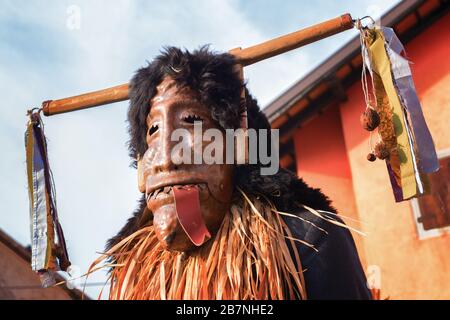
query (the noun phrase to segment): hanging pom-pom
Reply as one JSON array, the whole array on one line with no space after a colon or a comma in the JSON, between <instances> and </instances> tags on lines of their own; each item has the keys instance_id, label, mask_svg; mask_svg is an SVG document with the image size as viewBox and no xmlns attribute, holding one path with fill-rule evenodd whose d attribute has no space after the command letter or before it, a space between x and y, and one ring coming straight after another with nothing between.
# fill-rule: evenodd
<instances>
[{"instance_id":1,"label":"hanging pom-pom","mask_svg":"<svg viewBox=\"0 0 450 320\"><path fill-rule=\"evenodd\" d=\"M372 131L376 129L379 126L380 122L380 117L378 113L371 107L369 107L361 114L360 118L360 122L363 128L368 131Z\"/></svg>"},{"instance_id":2,"label":"hanging pom-pom","mask_svg":"<svg viewBox=\"0 0 450 320\"><path fill-rule=\"evenodd\" d=\"M374 153L369 153L367 156L367 160L371 162L374 162L376 159L376 157Z\"/></svg>"},{"instance_id":3,"label":"hanging pom-pom","mask_svg":"<svg viewBox=\"0 0 450 320\"><path fill-rule=\"evenodd\" d=\"M386 146L383 142L380 142L375 145L374 152L375 156L381 160L385 160L385 159L389 158L390 153Z\"/></svg>"}]
</instances>

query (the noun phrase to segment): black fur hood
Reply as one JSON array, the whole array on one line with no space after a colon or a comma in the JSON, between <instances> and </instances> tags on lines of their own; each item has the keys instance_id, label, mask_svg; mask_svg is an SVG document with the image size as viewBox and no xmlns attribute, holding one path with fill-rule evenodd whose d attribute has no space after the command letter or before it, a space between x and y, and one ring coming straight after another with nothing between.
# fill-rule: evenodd
<instances>
[{"instance_id":1,"label":"black fur hood","mask_svg":"<svg viewBox=\"0 0 450 320\"><path fill-rule=\"evenodd\" d=\"M224 129L238 129L243 112L247 109L248 127L256 129L271 129L267 118L242 82L235 68L236 62L233 56L227 53L214 53L205 46L191 53L175 47L168 47L147 66L139 69L131 80L129 92L130 96L130 102L128 117L130 139L129 144L129 153L135 167L137 157L144 154L147 148L146 141L147 124L146 120L149 110L149 104L152 98L156 93L156 88L166 75L172 77L180 86L188 86L198 92L201 100L211 109L212 118ZM262 195L269 199L280 210L295 213L298 209L298 202L312 208L336 212L330 204L330 200L318 189L311 188L301 179L291 172L280 168L277 174L264 176L260 174L260 165L237 165L235 171L235 184L248 194ZM107 242L107 249L112 246L141 227L146 205L144 197L140 201L137 209L120 232ZM241 89L245 90L245 99L241 98Z\"/></svg>"}]
</instances>

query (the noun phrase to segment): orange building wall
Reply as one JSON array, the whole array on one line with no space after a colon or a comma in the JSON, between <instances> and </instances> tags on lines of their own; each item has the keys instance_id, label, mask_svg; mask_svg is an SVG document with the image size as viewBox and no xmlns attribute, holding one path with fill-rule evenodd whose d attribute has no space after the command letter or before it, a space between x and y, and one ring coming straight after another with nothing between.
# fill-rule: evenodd
<instances>
[{"instance_id":1,"label":"orange building wall","mask_svg":"<svg viewBox=\"0 0 450 320\"><path fill-rule=\"evenodd\" d=\"M340 118L339 107L336 105L329 108L312 121L298 129L294 135L294 141L296 156L297 172L298 176L303 178L311 187L320 188L333 201L332 205L337 209L341 217L350 225L360 230L361 225L353 220L358 219L352 183L352 176L348 159ZM353 237L355 238L362 263L365 264L365 259L360 235L353 233Z\"/></svg>"},{"instance_id":2,"label":"orange building wall","mask_svg":"<svg viewBox=\"0 0 450 320\"><path fill-rule=\"evenodd\" d=\"M360 127L359 116L364 107L364 103L360 83L356 83L347 92L349 100L341 105L340 109L344 138L351 171L357 211L361 220L368 222L364 229L369 235L361 241L367 264L379 266L381 273L381 297L395 299L450 299L450 234L445 234L437 237L420 240L416 228L410 202L395 203L384 162L378 161L371 163L366 160L368 149L368 134ZM407 44L406 51L409 58L413 62L412 69L414 79L425 117L434 140L437 150L450 149L450 15L448 14Z\"/></svg>"},{"instance_id":3,"label":"orange building wall","mask_svg":"<svg viewBox=\"0 0 450 320\"><path fill-rule=\"evenodd\" d=\"M0 300L70 300L72 299L70 295L60 287L42 288L40 280L36 273L31 270L30 263L21 257L7 246L0 241Z\"/></svg>"}]
</instances>

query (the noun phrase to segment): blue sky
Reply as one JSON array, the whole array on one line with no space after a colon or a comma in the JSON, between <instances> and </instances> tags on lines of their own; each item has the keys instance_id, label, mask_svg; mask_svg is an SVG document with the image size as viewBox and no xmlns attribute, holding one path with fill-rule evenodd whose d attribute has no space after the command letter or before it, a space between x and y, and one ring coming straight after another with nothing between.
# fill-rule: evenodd
<instances>
[{"instance_id":1,"label":"blue sky","mask_svg":"<svg viewBox=\"0 0 450 320\"><path fill-rule=\"evenodd\" d=\"M124 83L130 79L134 71L153 58L165 44L194 49L206 43L219 52L240 46L244 48L348 12L355 18L371 14L375 19L396 4L398 0L352 0L280 1L258 0L244 1L232 0L215 1L207 0L185 1L87 1L10 1L0 0L0 87L2 98L0 109L0 142L2 149L0 160L0 228L26 246L29 242L29 217L23 137L26 123L26 109L39 106L43 100L60 98ZM83 272L103 248L106 240L117 232L131 214L139 197L135 171L129 167L126 145L127 140L126 121L127 102L106 106L43 119L49 146L49 156L56 184L58 207L72 262ZM253 94L263 107L357 34L354 29L322 41L246 68L245 77ZM74 11L79 13L79 28L70 28ZM103 281L104 273L100 272L92 277L92 281ZM93 287L86 290L93 296L100 288Z\"/></svg>"}]
</instances>

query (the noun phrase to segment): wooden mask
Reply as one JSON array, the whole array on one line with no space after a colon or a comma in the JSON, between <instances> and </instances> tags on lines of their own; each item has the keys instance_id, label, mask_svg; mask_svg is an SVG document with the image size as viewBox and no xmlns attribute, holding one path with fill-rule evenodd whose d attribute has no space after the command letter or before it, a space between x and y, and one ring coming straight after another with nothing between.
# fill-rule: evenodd
<instances>
[{"instance_id":1,"label":"wooden mask","mask_svg":"<svg viewBox=\"0 0 450 320\"><path fill-rule=\"evenodd\" d=\"M172 162L172 152L175 145L180 144L179 140L173 141L172 134L176 129L184 129L191 133L183 137L182 141L193 151L195 143L201 143L203 148L203 141L194 136L194 122L201 122L203 132L212 128L224 131L217 122L212 119L210 110L207 106L201 103L195 91L186 87L179 87L173 79L166 76L157 88L157 92L150 104L150 111L147 118L147 142L148 148L144 155L138 160L138 185L141 192L146 192L147 206L153 215L153 222L157 238L166 249L178 251L186 251L202 245L217 232L229 207L233 190L233 164L207 164L203 162L199 164Z\"/></svg>"}]
</instances>

